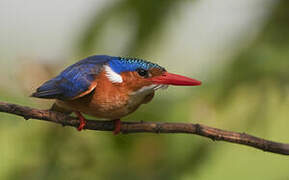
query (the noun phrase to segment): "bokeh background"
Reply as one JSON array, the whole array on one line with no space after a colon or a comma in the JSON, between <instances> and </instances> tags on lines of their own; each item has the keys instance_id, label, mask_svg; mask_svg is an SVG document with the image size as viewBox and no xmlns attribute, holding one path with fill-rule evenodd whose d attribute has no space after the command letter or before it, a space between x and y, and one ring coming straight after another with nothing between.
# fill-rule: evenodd
<instances>
[{"instance_id":1,"label":"bokeh background","mask_svg":"<svg viewBox=\"0 0 289 180\"><path fill-rule=\"evenodd\" d=\"M125 119L132 120L201 123L223 129L249 133L260 137L289 143L289 1L285 0L193 0L85 0L52 0L48 1L30 0L0 0L0 100L45 109L52 105L51 101L28 98L34 89L46 80L54 76L67 66L87 56L95 54L104 54L120 56L133 56L147 59L165 66L169 71L193 77L204 81L201 87L171 87L167 90L158 92L153 101ZM41 121L26 121L16 116L0 113L0 179L36 179L180 179L184 180L195 179L271 179L282 180L289 179L289 157L264 152L248 147L221 142L214 142L208 139L192 135L168 135L138 134L114 136L107 132L85 131L78 133L75 129Z\"/></svg>"}]
</instances>

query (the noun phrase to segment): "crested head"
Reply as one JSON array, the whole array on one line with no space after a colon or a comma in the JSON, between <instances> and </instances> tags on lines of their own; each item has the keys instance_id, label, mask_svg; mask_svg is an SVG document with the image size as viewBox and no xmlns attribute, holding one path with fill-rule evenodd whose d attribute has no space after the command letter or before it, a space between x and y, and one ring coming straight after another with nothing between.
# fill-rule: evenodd
<instances>
[{"instance_id":1,"label":"crested head","mask_svg":"<svg viewBox=\"0 0 289 180\"><path fill-rule=\"evenodd\" d=\"M150 82L150 78L161 75L165 72L166 72L165 68L164 68L159 65L142 59L134 58L116 57L112 57L110 61L104 66L107 78L113 83L120 84L123 86L126 86L132 92L134 92L140 90L155 90L161 87L163 86L158 84L155 84L155 86L151 80Z\"/></svg>"},{"instance_id":2,"label":"crested head","mask_svg":"<svg viewBox=\"0 0 289 180\"><path fill-rule=\"evenodd\" d=\"M149 70L152 69L157 69L161 71L165 71L165 68L164 68L157 64L150 62L146 60L135 58L117 57L113 57L108 63L111 68L117 73L119 74L123 72L131 71L135 71L139 69Z\"/></svg>"},{"instance_id":3,"label":"crested head","mask_svg":"<svg viewBox=\"0 0 289 180\"><path fill-rule=\"evenodd\" d=\"M160 75L166 71L165 68L164 68L159 65L142 59L134 58L117 57L113 57L108 63L105 67L106 72L108 76L111 81L117 83L117 82L121 83L123 82L122 77L122 75L126 74L126 72L136 72L139 77L143 78L147 78L152 77L158 75Z\"/></svg>"}]
</instances>

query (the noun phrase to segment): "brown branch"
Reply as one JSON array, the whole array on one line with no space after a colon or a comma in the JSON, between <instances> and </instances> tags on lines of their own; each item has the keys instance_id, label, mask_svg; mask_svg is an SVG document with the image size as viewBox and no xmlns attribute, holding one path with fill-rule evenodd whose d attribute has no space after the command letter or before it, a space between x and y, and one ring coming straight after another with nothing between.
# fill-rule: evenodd
<instances>
[{"instance_id":1,"label":"brown branch","mask_svg":"<svg viewBox=\"0 0 289 180\"><path fill-rule=\"evenodd\" d=\"M261 150L285 155L289 155L289 144L285 144L271 141L259 138L248 134L229 131L214 128L199 124L181 123L170 123L148 122L122 122L121 132L125 134L132 133L179 133L194 134L205 137L211 138L212 140L223 141L250 146ZM33 108L21 106L19 105L0 102L0 112L3 112L13 114L24 117L27 120L31 118L41 120L62 124L64 126L69 126L78 127L79 123L78 119L64 114L47 110L41 110ZM111 121L87 120L87 125L86 123L85 129L93 130L108 131L114 131L114 123Z\"/></svg>"}]
</instances>

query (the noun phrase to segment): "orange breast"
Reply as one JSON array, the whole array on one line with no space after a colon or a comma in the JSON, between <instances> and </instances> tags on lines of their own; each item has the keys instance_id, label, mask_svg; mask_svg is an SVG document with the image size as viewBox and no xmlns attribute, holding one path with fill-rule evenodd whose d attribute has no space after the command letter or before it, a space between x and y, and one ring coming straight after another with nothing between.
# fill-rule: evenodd
<instances>
[{"instance_id":1,"label":"orange breast","mask_svg":"<svg viewBox=\"0 0 289 180\"><path fill-rule=\"evenodd\" d=\"M153 90L145 93L136 95L132 95L132 91L130 87L125 84L127 83L111 83L106 76L104 72L103 72L96 78L95 83L97 84L94 90L90 93L80 98L67 101L63 101L57 100L57 105L73 111L79 111L99 118L112 119L118 119L123 117L135 111L141 104L149 102L153 98L154 92Z\"/></svg>"}]
</instances>

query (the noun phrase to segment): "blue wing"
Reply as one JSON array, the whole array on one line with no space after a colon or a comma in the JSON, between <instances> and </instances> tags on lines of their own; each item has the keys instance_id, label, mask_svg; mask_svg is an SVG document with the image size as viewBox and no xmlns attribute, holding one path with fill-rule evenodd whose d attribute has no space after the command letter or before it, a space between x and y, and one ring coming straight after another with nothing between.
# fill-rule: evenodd
<instances>
[{"instance_id":1,"label":"blue wing","mask_svg":"<svg viewBox=\"0 0 289 180\"><path fill-rule=\"evenodd\" d=\"M100 73L104 64L105 64L113 57L104 55L95 55L97 56L92 56L82 60L72 65L67 68L56 77L46 82L37 89L36 92L31 95L34 97L52 99L62 99L62 100L75 98L76 97L87 91L92 91L95 87L91 88L92 83L95 79L96 75Z\"/></svg>"}]
</instances>

